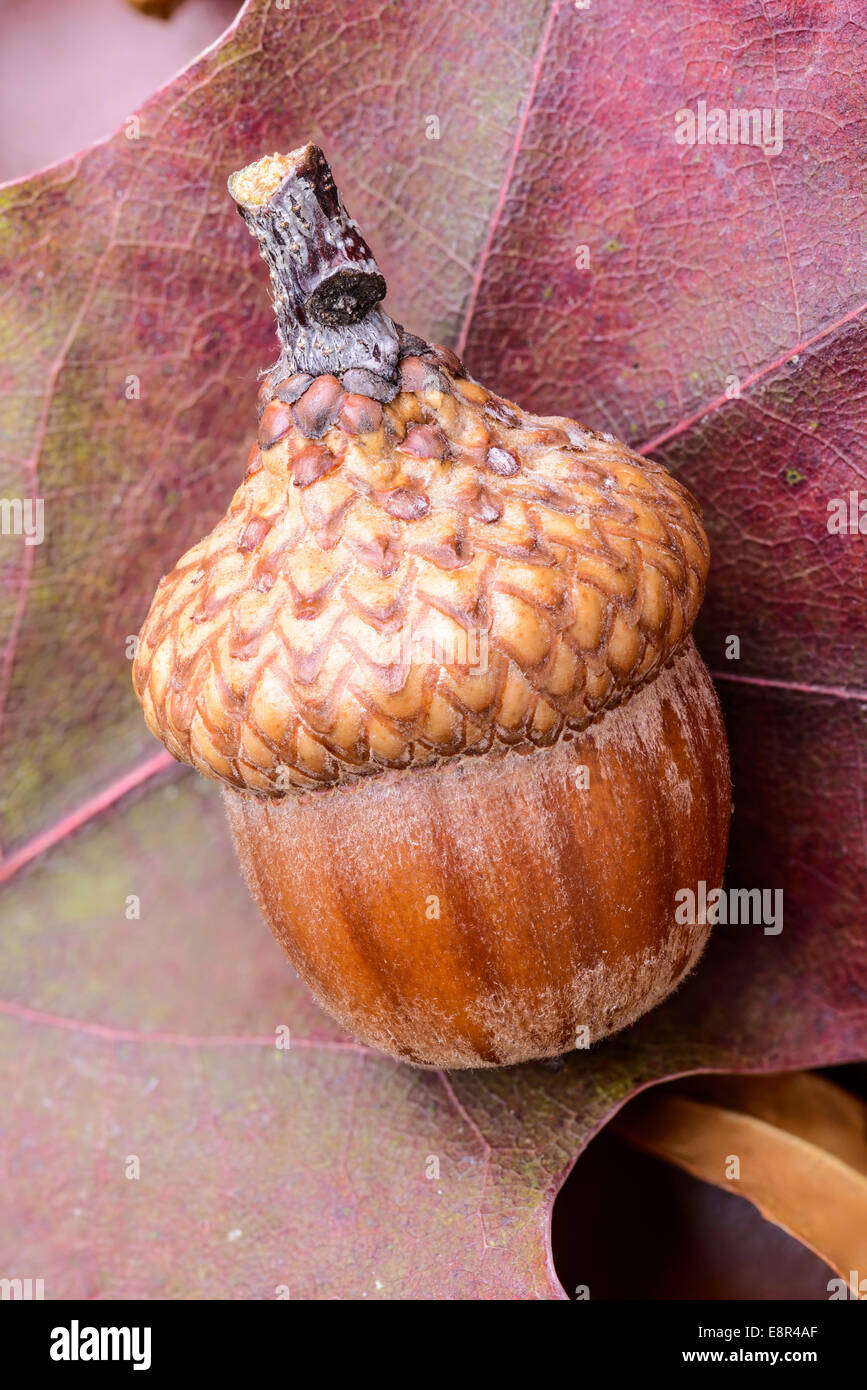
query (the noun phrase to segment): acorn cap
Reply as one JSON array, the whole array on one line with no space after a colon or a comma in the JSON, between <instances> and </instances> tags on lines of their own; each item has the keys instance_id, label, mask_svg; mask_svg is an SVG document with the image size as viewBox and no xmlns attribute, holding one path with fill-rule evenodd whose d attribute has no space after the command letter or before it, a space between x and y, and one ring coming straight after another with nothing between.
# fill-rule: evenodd
<instances>
[{"instance_id":1,"label":"acorn cap","mask_svg":"<svg viewBox=\"0 0 867 1390\"><path fill-rule=\"evenodd\" d=\"M162 579L142 630L133 680L149 726L176 758L237 788L278 796L500 748L527 750L573 736L655 677L688 638L704 593L710 553L696 502L661 466L566 418L532 416L470 379L453 353L407 334L378 308L378 270L366 244L334 233L345 212L331 184L320 198L321 152L304 146L258 177L241 171L242 213L254 226L282 296L281 357L260 390L260 429L243 479L223 520ZM298 267L274 251L275 203L303 220L327 219L335 264ZM306 205L298 194L298 168L306 181Z\"/></svg>"}]
</instances>

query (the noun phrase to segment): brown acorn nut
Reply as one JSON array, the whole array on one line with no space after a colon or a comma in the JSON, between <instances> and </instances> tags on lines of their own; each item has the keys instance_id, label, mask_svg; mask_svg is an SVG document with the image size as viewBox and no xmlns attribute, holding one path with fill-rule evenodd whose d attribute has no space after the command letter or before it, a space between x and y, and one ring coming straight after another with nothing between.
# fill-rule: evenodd
<instances>
[{"instance_id":1,"label":"brown acorn nut","mask_svg":"<svg viewBox=\"0 0 867 1390\"><path fill-rule=\"evenodd\" d=\"M266 921L317 998L354 1036L404 1060L446 1067L492 1066L554 1056L624 1027L665 997L698 960L709 928L676 921L677 891L722 882L730 813L728 750L718 700L690 635L704 589L710 555L695 500L662 467L565 418L532 416L468 378L455 355L403 332L378 308L385 286L372 255L339 200L321 150L311 147L267 158L233 176L229 186L271 269L282 351L263 388L259 440L225 518L161 582L142 631L133 678L148 724L174 756L222 782L229 821L246 879Z\"/></svg>"}]
</instances>

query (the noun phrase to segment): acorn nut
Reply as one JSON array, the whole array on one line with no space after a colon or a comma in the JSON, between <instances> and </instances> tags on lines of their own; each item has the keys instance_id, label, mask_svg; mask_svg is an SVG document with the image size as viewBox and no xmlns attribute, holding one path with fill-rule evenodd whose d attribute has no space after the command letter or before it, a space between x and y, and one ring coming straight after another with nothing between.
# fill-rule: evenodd
<instances>
[{"instance_id":1,"label":"acorn nut","mask_svg":"<svg viewBox=\"0 0 867 1390\"><path fill-rule=\"evenodd\" d=\"M320 1003L361 1041L410 1062L443 1067L493 1066L553 1057L624 1028L668 995L698 961L710 928L676 921L677 892L722 882L731 805L728 751L717 695L690 636L709 573L709 548L695 499L662 466L566 418L533 416L471 380L455 353L404 332L380 308L386 285L366 242L341 203L321 150L308 147L260 160L232 176L228 186L271 271L281 351L261 386L258 442L228 513L161 581L143 627L132 674L146 721L174 756L220 782L240 864L265 920Z\"/></svg>"}]
</instances>

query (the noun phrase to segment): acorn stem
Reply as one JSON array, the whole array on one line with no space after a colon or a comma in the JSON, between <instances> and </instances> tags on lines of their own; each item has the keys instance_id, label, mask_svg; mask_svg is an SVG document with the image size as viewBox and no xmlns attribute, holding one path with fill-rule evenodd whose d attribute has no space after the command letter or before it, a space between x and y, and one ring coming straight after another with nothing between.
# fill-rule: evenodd
<instances>
[{"instance_id":1,"label":"acorn stem","mask_svg":"<svg viewBox=\"0 0 867 1390\"><path fill-rule=\"evenodd\" d=\"M378 305L386 293L386 282L365 239L341 202L328 164L320 148L310 144L285 155L266 156L229 177L228 189L258 244L271 276L282 356L272 374L274 384L299 371L314 376L364 371L379 380L385 400L395 393L400 345L397 327Z\"/></svg>"}]
</instances>

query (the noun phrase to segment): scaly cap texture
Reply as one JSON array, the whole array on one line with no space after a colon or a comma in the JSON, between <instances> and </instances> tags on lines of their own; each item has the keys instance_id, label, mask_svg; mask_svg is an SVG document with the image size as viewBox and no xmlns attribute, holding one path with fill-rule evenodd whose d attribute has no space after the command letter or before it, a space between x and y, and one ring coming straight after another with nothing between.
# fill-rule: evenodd
<instances>
[{"instance_id":1,"label":"scaly cap texture","mask_svg":"<svg viewBox=\"0 0 867 1390\"><path fill-rule=\"evenodd\" d=\"M275 796L332 785L386 768L409 768L505 745L526 749L570 737L652 679L687 639L702 599L710 554L697 507L691 495L660 466L566 418L532 416L470 379L453 353L407 334L372 303L372 336L356 297L345 315L350 344L384 342L395 351L380 377L362 368L333 372L340 299L329 287L352 281L360 257L369 276L379 275L374 260L352 235L348 273L338 237L318 241L338 248L334 267L316 267L316 292L330 307L321 371L293 371L288 305L301 302L296 283L282 297L281 358L261 386L259 435L244 477L224 519L162 579L141 633L133 680L149 726L175 757L238 788ZM307 146L276 167L283 182L246 171L242 188L290 208L300 165L308 200L317 196L309 174L328 165ZM273 273L291 274L291 258L273 256L273 219L255 214ZM347 218L326 181L324 213Z\"/></svg>"}]
</instances>

